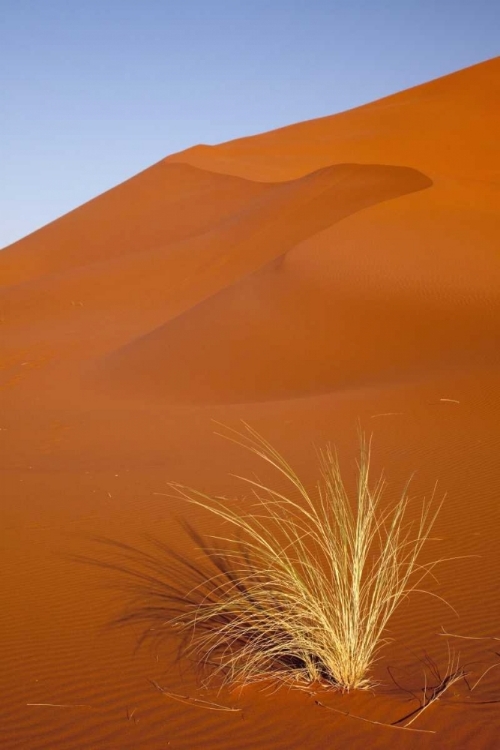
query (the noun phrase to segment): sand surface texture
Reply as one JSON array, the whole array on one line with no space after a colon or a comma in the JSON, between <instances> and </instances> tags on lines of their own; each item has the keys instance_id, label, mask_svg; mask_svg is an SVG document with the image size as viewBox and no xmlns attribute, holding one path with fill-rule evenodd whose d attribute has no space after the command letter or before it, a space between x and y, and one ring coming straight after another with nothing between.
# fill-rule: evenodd
<instances>
[{"instance_id":1,"label":"sand surface texture","mask_svg":"<svg viewBox=\"0 0 500 750\"><path fill-rule=\"evenodd\" d=\"M498 58L350 111L216 146L198 146L173 156L0 252L0 385L2 609L0 614L1 698L0 745L3 750L130 750L378 748L468 748L492 750L500 737L500 459L500 62ZM108 623L128 605L127 593L112 587L119 575L73 561L72 555L113 556L91 537L96 535L151 551L150 535L158 538L192 561L199 555L178 524L187 517L202 530L218 530L213 519L162 495L173 480L221 494L235 495L241 486L230 474L258 474L278 488L284 484L247 452L215 435L213 419L236 428L242 418L269 439L310 484L317 479L314 445L335 442L349 482L354 476L358 425L374 436L374 473L386 469L389 500L413 471L412 496L447 494L428 555L461 558L443 563L431 589L454 605L458 615L435 598L417 594L398 609L373 676L381 685L373 692L348 694L248 687L240 691L199 691L193 664L175 661L175 633L156 653L146 646L133 654L140 628L109 629ZM428 654L445 674L449 646L459 653L471 686L491 666L472 693L464 682L450 689L411 726L437 734L406 732L385 726L415 709L424 684L423 654ZM178 702L157 691L151 680L173 692L240 709L231 713ZM468 639L439 636L440 628ZM328 710L315 700L352 716Z\"/></svg>"}]
</instances>

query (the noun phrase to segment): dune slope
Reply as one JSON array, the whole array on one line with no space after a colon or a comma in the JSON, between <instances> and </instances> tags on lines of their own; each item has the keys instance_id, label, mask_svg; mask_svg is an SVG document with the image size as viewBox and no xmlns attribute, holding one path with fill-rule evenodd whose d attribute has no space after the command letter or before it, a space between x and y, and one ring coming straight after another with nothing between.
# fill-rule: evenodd
<instances>
[{"instance_id":1,"label":"dune slope","mask_svg":"<svg viewBox=\"0 0 500 750\"><path fill-rule=\"evenodd\" d=\"M39 750L192 748L314 750L327 746L388 748L400 739L406 748L438 747L493 748L500 729L500 670L491 668L471 694L464 683L426 711L414 726L439 734L406 733L331 712L314 701L387 725L413 708L426 680L420 655L427 652L445 672L450 644L472 672L470 685L498 662L494 638L500 638L498 534L500 325L500 167L496 133L500 131L500 62L497 58L353 110L215 146L198 146L172 156L0 252L1 543L6 603L0 616L1 749ZM242 419L266 435L310 483L317 479L314 446L335 442L349 482L353 481L358 425L374 436L374 473L386 467L389 499L415 470L413 496L448 493L435 528L437 556L460 558L443 564L432 590L451 601L460 617L435 598L409 600L398 612L374 675L381 684L375 696L249 689L200 694L193 665L175 662L175 636L155 654L146 648L133 655L139 630L105 627L128 603L126 592L109 589L112 572L74 562L71 556L101 557L111 553L90 538L103 536L151 551L147 535L156 536L194 563L198 553L184 537L176 519L187 519L204 530L221 531L214 522L162 494L171 479L231 497L240 490L235 475L261 474L263 480L280 482L237 447L213 435L213 419L236 428ZM223 713L172 700L156 690L150 679L179 695L199 697L241 710ZM439 629L475 640L443 638Z\"/></svg>"}]
</instances>

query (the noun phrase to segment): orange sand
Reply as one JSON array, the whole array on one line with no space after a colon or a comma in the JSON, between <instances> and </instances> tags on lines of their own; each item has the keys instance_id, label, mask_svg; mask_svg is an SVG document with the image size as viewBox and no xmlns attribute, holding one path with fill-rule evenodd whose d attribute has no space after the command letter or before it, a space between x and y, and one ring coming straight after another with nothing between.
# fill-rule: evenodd
<instances>
[{"instance_id":1,"label":"orange sand","mask_svg":"<svg viewBox=\"0 0 500 750\"><path fill-rule=\"evenodd\" d=\"M155 690L149 678L175 692L200 696L190 664L174 665L175 638L156 656L146 648L133 656L137 630L107 630L106 625L127 603L122 593L105 588L110 578L103 570L73 563L69 554L102 555L90 535L103 535L147 549L146 534L154 534L181 549L184 542L175 517L193 517L192 509L158 495L170 479L228 495L238 483L226 474L262 471L251 456L213 435L213 419L235 427L242 418L271 440L309 481L315 480L314 444L336 442L348 472L354 465L357 423L374 434L375 471L385 467L393 493L414 469L414 495L431 492L436 480L447 499L437 523L437 556L472 555L443 565L434 590L452 602L460 617L434 599L414 597L398 611L375 675L383 683L375 695L321 695L323 703L381 722L395 721L415 705L388 677L389 665L407 686L422 686L420 657L425 649L445 667L447 639L437 635L440 628L468 636L500 638L498 529L500 478L500 240L499 207L500 57L348 112L213 147L198 146L173 156L0 252L2 538L4 603L0 617L1 748L31 750L204 748L208 750L352 748L494 748L500 729L500 693L500 669L492 669L471 695L463 686L426 711L415 726L438 734L404 733L326 711L307 693L282 690L272 695L255 689L204 696L244 710L223 714L173 702ZM500 659L496 640L449 640L477 676Z\"/></svg>"}]
</instances>

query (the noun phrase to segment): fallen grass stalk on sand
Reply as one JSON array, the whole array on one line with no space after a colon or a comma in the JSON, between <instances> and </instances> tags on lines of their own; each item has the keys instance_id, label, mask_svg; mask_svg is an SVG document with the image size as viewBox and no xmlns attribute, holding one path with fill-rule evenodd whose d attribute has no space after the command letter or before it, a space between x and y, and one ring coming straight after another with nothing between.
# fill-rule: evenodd
<instances>
[{"instance_id":1,"label":"fallen grass stalk on sand","mask_svg":"<svg viewBox=\"0 0 500 750\"><path fill-rule=\"evenodd\" d=\"M430 706L440 699L443 694L451 687L460 681L464 680L467 684L468 671L460 665L460 657L449 650L448 657L448 664L444 676L441 672L438 665L430 656L426 655L423 660L424 665L426 669L424 673L425 682L422 691L422 698L417 698L419 702L419 706L403 717L393 723L393 726L400 726L403 728L409 728L412 723ZM434 684L430 685L427 684L427 670L433 679ZM413 697L417 697L412 691L408 691Z\"/></svg>"},{"instance_id":2,"label":"fallen grass stalk on sand","mask_svg":"<svg viewBox=\"0 0 500 750\"><path fill-rule=\"evenodd\" d=\"M232 707L190 696L180 695L160 686L156 681L150 680L151 684L160 692L168 697L172 698L172 699L187 705L193 705L211 710L230 712L242 712L242 709L238 707Z\"/></svg>"},{"instance_id":3,"label":"fallen grass stalk on sand","mask_svg":"<svg viewBox=\"0 0 500 750\"><path fill-rule=\"evenodd\" d=\"M357 488L354 500L347 495L336 453L329 447L319 453L321 478L312 497L286 460L252 428L245 424L245 433L230 431L229 438L247 448L276 469L290 483L289 495L267 486L257 480L239 477L250 488L253 502L243 514L234 509L226 498L211 496L176 483L170 485L183 499L214 514L234 530L229 536L211 536L210 547L195 535L217 572L199 587L186 592L189 605L173 617L168 617L168 600L162 614L161 605L155 609L156 624L181 630L185 638L185 650L200 664L210 667L210 679L219 675L224 683L248 684L263 679L327 683L345 691L371 687L370 670L384 641L384 632L394 611L434 568L438 561L422 565L418 560L440 507L432 509L432 500L424 501L417 521L407 521L408 485L390 508L381 504L385 479L370 483L370 442L361 436L360 458L357 464Z\"/></svg>"},{"instance_id":4,"label":"fallen grass stalk on sand","mask_svg":"<svg viewBox=\"0 0 500 750\"><path fill-rule=\"evenodd\" d=\"M349 718L355 719L357 720L386 728L428 734L433 734L437 733L433 730L419 729L406 726L400 726L396 723L391 724L369 719L369 718L353 714L347 711L343 711L327 705L318 700L314 701L318 706L334 712Z\"/></svg>"}]
</instances>

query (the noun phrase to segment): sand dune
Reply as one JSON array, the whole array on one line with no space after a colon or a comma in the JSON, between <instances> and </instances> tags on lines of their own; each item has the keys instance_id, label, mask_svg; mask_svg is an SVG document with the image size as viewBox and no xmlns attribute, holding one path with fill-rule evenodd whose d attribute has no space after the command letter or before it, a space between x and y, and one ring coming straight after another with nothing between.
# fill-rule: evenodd
<instances>
[{"instance_id":1,"label":"sand dune","mask_svg":"<svg viewBox=\"0 0 500 750\"><path fill-rule=\"evenodd\" d=\"M448 647L439 630L488 639L500 637L497 552L500 425L500 360L499 167L496 134L500 129L500 62L498 58L351 111L216 146L198 146L172 156L0 252L0 370L2 465L2 565L7 604L0 619L2 749L148 748L296 748L389 746L493 748L499 731L500 669L491 669L471 695L464 686L425 712L417 726L439 734L406 734L327 711L307 693L282 690L272 696L253 688L203 696L244 711L222 714L172 702L152 687L149 678L180 694L199 695L191 664L173 665L175 638L156 656L146 649L132 655L138 632L104 627L127 603L123 593L108 590L104 571L72 563L67 554L100 554L89 534L149 548L144 536L153 534L196 559L174 519L179 516L209 527L206 517L158 494L170 479L226 495L237 493L236 475L262 470L251 457L213 435L213 419L236 427L242 418L268 437L310 482L316 480L314 446L333 440L348 472L353 470L358 424L374 435L374 471L386 467L391 496L414 470L413 495L428 494L436 483L448 496L437 523L438 556L472 556L443 565L435 591L452 602L460 617L435 600L415 598L399 609L374 676L382 683L375 695L321 695L323 703L385 724L405 714L409 694L389 680L387 666L395 668L400 685L419 691L423 678L419 656L425 651L444 666ZM452 640L475 675L498 662L493 640Z\"/></svg>"}]
</instances>

